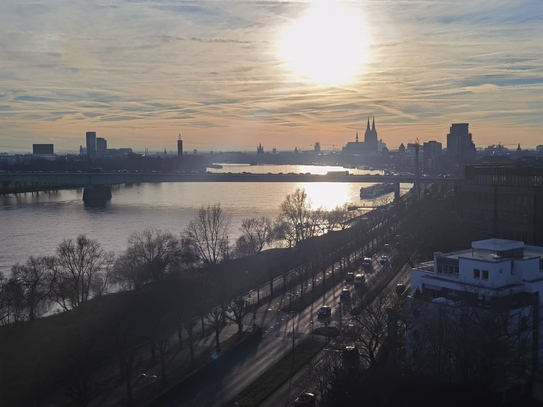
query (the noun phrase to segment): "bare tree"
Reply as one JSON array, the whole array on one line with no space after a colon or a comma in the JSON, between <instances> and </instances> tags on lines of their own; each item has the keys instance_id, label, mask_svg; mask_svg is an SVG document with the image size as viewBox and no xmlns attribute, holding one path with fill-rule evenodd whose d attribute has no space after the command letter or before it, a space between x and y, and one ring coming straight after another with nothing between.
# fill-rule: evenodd
<instances>
[{"instance_id":1,"label":"bare tree","mask_svg":"<svg viewBox=\"0 0 543 407\"><path fill-rule=\"evenodd\" d=\"M58 246L54 264L56 275L53 291L55 299L62 308L66 310L78 308L83 313L89 299L105 292L108 287L109 280L113 263L113 253L107 253L102 249L97 241L89 239L84 235L79 235L75 241L73 239L65 240Z\"/></svg>"},{"instance_id":2,"label":"bare tree","mask_svg":"<svg viewBox=\"0 0 543 407\"><path fill-rule=\"evenodd\" d=\"M55 278L54 259L50 257L35 257L31 256L25 264L17 264L12 267L12 277L20 287L21 302L28 311L28 320L31 321L47 312L48 308L48 303L50 300Z\"/></svg>"},{"instance_id":3,"label":"bare tree","mask_svg":"<svg viewBox=\"0 0 543 407\"><path fill-rule=\"evenodd\" d=\"M191 320L184 324L184 327L187 333L189 342L190 360L191 360L190 365L191 369L195 367L195 363L194 344L194 332L195 320Z\"/></svg>"},{"instance_id":4,"label":"bare tree","mask_svg":"<svg viewBox=\"0 0 543 407\"><path fill-rule=\"evenodd\" d=\"M26 305L23 300L23 288L14 278L6 279L2 273L0 273L0 323L3 325L24 320L26 312Z\"/></svg>"},{"instance_id":5,"label":"bare tree","mask_svg":"<svg viewBox=\"0 0 543 407\"><path fill-rule=\"evenodd\" d=\"M424 301L416 301L412 304L411 321L411 328L408 333L408 363L412 369L453 382L472 384L484 389L493 390L505 389L516 383L535 360L541 347L533 328L541 325L541 305L528 296L519 295L496 297L492 298L492 304L478 304L477 298L480 293L473 296L467 295L463 301L444 301L440 303Z\"/></svg>"},{"instance_id":6,"label":"bare tree","mask_svg":"<svg viewBox=\"0 0 543 407\"><path fill-rule=\"evenodd\" d=\"M217 353L221 351L219 337L220 333L220 329L222 328L224 321L224 311L220 308L214 308L210 313L206 315L206 320L208 321L209 325L213 327L215 331L216 343L216 349Z\"/></svg>"},{"instance_id":7,"label":"bare tree","mask_svg":"<svg viewBox=\"0 0 543 407\"><path fill-rule=\"evenodd\" d=\"M94 399L96 399L101 392L100 386L87 375L83 375L85 376L81 377L68 386L66 394L69 398L73 399L79 406L84 407L88 406Z\"/></svg>"},{"instance_id":8,"label":"bare tree","mask_svg":"<svg viewBox=\"0 0 543 407\"><path fill-rule=\"evenodd\" d=\"M180 262L183 256L183 249L180 240L171 233L155 229L147 229L142 232L135 232L129 237L127 251L122 254L117 260L115 266L115 276L116 280L136 290L141 290L149 281L157 282L171 272L172 268Z\"/></svg>"},{"instance_id":9,"label":"bare tree","mask_svg":"<svg viewBox=\"0 0 543 407\"><path fill-rule=\"evenodd\" d=\"M243 330L243 321L246 315L250 312L250 308L246 301L241 298L237 298L229 302L226 307L227 312L225 313L226 319L230 320L238 325L238 334L241 335Z\"/></svg>"},{"instance_id":10,"label":"bare tree","mask_svg":"<svg viewBox=\"0 0 543 407\"><path fill-rule=\"evenodd\" d=\"M326 212L323 217L323 233L325 233L336 230L344 230L349 227L352 219L351 211L348 210L348 205L346 204L342 206L338 206L331 210Z\"/></svg>"},{"instance_id":11,"label":"bare tree","mask_svg":"<svg viewBox=\"0 0 543 407\"><path fill-rule=\"evenodd\" d=\"M251 218L243 220L240 230L242 234L236 243L236 252L241 255L252 255L260 253L266 244L270 242L272 230L272 223L270 219L266 217L259 218Z\"/></svg>"},{"instance_id":12,"label":"bare tree","mask_svg":"<svg viewBox=\"0 0 543 407\"><path fill-rule=\"evenodd\" d=\"M359 351L360 356L368 365L370 369L377 365L377 354L387 335L387 325L388 317L387 308L394 307L395 301L393 293L388 291L384 291L377 296L374 300L362 307L360 311L353 316L350 322L346 327L342 336L354 342Z\"/></svg>"},{"instance_id":13,"label":"bare tree","mask_svg":"<svg viewBox=\"0 0 543 407\"><path fill-rule=\"evenodd\" d=\"M166 359L165 357L167 352L169 348L169 342L167 334L163 334L158 337L155 343L156 348L159 353L161 369L162 380L162 384L166 385L167 383Z\"/></svg>"},{"instance_id":14,"label":"bare tree","mask_svg":"<svg viewBox=\"0 0 543 407\"><path fill-rule=\"evenodd\" d=\"M294 234L294 244L313 235L314 216L312 209L312 204L305 189L298 188L295 192L286 196L285 200L281 205L279 218L285 222L290 226L289 230L292 230Z\"/></svg>"},{"instance_id":15,"label":"bare tree","mask_svg":"<svg viewBox=\"0 0 543 407\"><path fill-rule=\"evenodd\" d=\"M229 245L228 236L230 227L231 217L225 213L218 203L212 206L200 207L195 219L191 220L184 233L186 241L186 243L203 263L209 265L215 265L228 258L229 254Z\"/></svg>"}]
</instances>

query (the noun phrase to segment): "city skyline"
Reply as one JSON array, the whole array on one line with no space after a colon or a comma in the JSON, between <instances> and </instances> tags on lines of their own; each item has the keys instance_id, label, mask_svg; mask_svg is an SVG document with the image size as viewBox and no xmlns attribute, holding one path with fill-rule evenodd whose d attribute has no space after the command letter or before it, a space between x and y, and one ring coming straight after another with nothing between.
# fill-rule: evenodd
<instances>
[{"instance_id":1,"label":"city skyline","mask_svg":"<svg viewBox=\"0 0 543 407\"><path fill-rule=\"evenodd\" d=\"M403 142L435 140L444 143L451 123L468 123L477 147L500 143L509 148L520 143L523 148L535 148L543 135L543 99L542 28L543 13L538 1L507 2L503 1L462 2L456 8L445 2L234 2L230 1L198 2L179 1L125 2L114 0L102 5L55 0L27 5L10 2L0 5L0 58L3 68L0 77L0 151L29 150L33 143L53 143L60 152L84 145L85 132L93 131L117 147L129 146L137 150L173 150L179 132L188 150L212 151L253 151L260 142L268 150L310 149L316 141L328 150L354 140L355 131L364 132L367 116L375 116L379 135L392 150Z\"/></svg>"}]
</instances>

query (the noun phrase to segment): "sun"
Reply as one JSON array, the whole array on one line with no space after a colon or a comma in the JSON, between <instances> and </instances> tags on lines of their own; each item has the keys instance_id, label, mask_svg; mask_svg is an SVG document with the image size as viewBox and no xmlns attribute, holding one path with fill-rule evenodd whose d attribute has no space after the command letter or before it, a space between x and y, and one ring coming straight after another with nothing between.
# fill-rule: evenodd
<instances>
[{"instance_id":1,"label":"sun","mask_svg":"<svg viewBox=\"0 0 543 407\"><path fill-rule=\"evenodd\" d=\"M364 64L369 60L368 47L368 38L361 11L331 0L314 4L305 16L284 30L279 49L279 56L287 62L293 70L313 82L331 85L335 85L351 81L354 76L361 72Z\"/></svg>"}]
</instances>

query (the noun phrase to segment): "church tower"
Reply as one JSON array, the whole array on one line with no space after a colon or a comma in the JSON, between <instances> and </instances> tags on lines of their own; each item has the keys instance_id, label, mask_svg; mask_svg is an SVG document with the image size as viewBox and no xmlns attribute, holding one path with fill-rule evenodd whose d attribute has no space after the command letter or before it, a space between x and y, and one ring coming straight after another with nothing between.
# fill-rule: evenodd
<instances>
[{"instance_id":1,"label":"church tower","mask_svg":"<svg viewBox=\"0 0 543 407\"><path fill-rule=\"evenodd\" d=\"M367 128L365 134L364 140L365 146L366 151L370 153L373 152L377 152L378 150L378 139L377 132L375 128L375 122L374 117L372 121L372 126L370 130L370 124L369 119L368 117Z\"/></svg>"}]
</instances>

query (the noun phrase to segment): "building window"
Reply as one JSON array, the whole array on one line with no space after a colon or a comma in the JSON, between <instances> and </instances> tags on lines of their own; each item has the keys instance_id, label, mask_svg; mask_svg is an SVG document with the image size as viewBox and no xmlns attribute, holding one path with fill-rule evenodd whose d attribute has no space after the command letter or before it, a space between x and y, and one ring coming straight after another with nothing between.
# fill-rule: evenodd
<instances>
[{"instance_id":1,"label":"building window","mask_svg":"<svg viewBox=\"0 0 543 407\"><path fill-rule=\"evenodd\" d=\"M479 279L480 277L480 270L478 269L474 269L473 272L473 276L475 279Z\"/></svg>"},{"instance_id":2,"label":"building window","mask_svg":"<svg viewBox=\"0 0 543 407\"><path fill-rule=\"evenodd\" d=\"M484 280L488 280L488 274L489 274L488 270L483 270L482 273L482 279Z\"/></svg>"}]
</instances>

